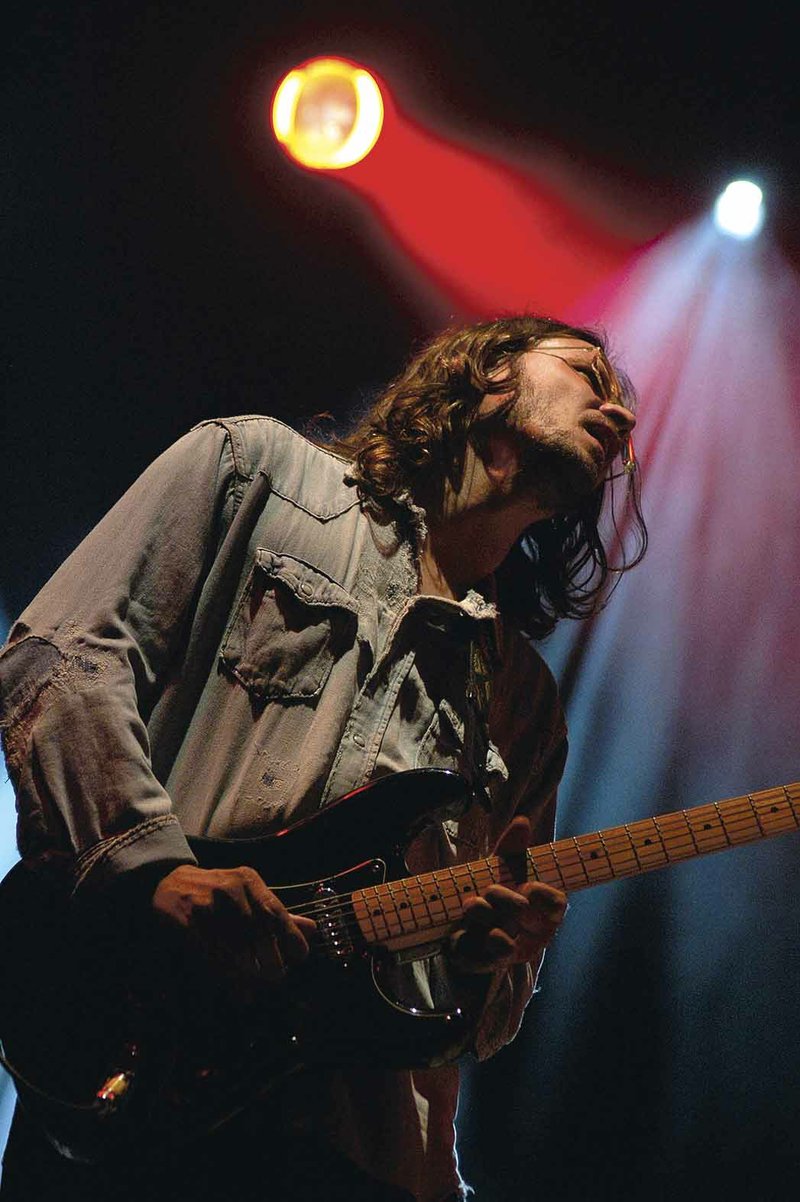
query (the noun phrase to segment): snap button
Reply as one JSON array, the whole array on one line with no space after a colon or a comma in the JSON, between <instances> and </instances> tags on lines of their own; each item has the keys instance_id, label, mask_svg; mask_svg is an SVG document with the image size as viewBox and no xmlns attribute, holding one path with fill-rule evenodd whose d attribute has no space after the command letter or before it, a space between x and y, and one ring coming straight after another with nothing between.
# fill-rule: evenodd
<instances>
[{"instance_id":1,"label":"snap button","mask_svg":"<svg viewBox=\"0 0 800 1202\"><path fill-rule=\"evenodd\" d=\"M353 742L360 748L365 748L365 739L358 733L353 734Z\"/></svg>"}]
</instances>

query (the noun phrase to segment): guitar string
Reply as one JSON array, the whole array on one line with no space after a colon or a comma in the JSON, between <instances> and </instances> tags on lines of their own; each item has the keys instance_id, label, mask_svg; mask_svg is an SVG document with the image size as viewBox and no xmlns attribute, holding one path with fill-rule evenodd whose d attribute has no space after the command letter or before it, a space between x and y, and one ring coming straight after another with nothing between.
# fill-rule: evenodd
<instances>
[{"instance_id":1,"label":"guitar string","mask_svg":"<svg viewBox=\"0 0 800 1202\"><path fill-rule=\"evenodd\" d=\"M405 901L415 889L419 890L430 885L456 885L466 877L472 877L472 869L489 873L490 877L495 876L491 859L468 864L456 865L423 876L386 882L370 887L391 895L393 886L397 896L407 895ZM651 851L660 853L668 863L671 854L691 848L694 855L702 854L707 850L698 845L696 837L712 831L715 836L724 830L722 822L718 819L716 827L704 823L705 830L695 827L682 814L673 818L674 833L665 830L666 838L672 843L672 847L653 845ZM534 860L551 855L555 861L557 852L573 851L578 858L565 863L564 869L554 867L555 876L564 877L572 868L578 868L581 879L585 879L586 854L591 861L591 850L581 848L579 838L529 849L529 855ZM608 851L608 859L619 858L620 853L632 854L636 861L635 840L629 825L611 829L604 843ZM726 821L727 832L735 834L752 829L753 814L749 805L743 804L737 817L745 821ZM292 910L300 914L325 909L336 910L338 900L328 903L323 899L313 900ZM420 898L411 904L424 905L430 901L436 902L442 899L438 896L431 898ZM792 827L778 827L773 818L775 833L790 832ZM795 817L788 808L779 818L779 822L788 815L796 825ZM587 841L600 836L598 832L582 838ZM345 905L351 895L339 895ZM435 879L445 873L449 879L441 881ZM762 821L768 820L770 815L762 815ZM640 843L638 851L645 850ZM763 833L759 829L756 838ZM654 818L645 823L655 822Z\"/></svg>"},{"instance_id":2,"label":"guitar string","mask_svg":"<svg viewBox=\"0 0 800 1202\"><path fill-rule=\"evenodd\" d=\"M437 872L448 874L449 879L441 882L432 879L431 884L444 887L446 896L412 898L411 893L415 889L422 892L423 886L419 879L408 878L411 883L407 884L402 881L385 882L375 888L384 894L384 904L388 903L396 912L388 918L401 923L401 935L403 922L395 899L399 897L403 911L411 905L412 913L404 918L413 917L413 906L423 906L428 912L426 916L431 919L431 926L441 925L434 919L441 917L448 922L453 920L446 912L445 902L454 900L464 892L457 887L466 878L472 879L472 870L469 865L457 865ZM310 901L293 909L293 913L324 918L328 916L340 922L346 922L355 932L361 929L352 901L352 895L343 895L333 902L327 902L323 899ZM671 849L673 854L691 847L693 854L702 854L706 849L698 847L695 835L705 833L700 829L693 828L691 814L700 819L697 811L683 811L673 815L661 816L661 826L669 819L673 828L673 834L667 833L667 837L674 845ZM757 808L753 806L752 799L748 796L738 800L738 813L732 807L724 822L717 816L717 826L708 826L715 834L721 831L735 834L751 828L754 820L760 828ZM629 825L608 830L604 845L607 850L605 857L613 873L612 859L626 852L633 855L637 870L641 867L634 838ZM578 859L562 869L555 859L558 848L563 852L566 848L560 846L563 841L531 849L529 854L536 870L535 853L545 856L549 854L553 857L555 877L567 884L566 876L572 868L577 867L581 878L589 879L585 871L586 866L579 840L567 842L573 843ZM791 799L784 797L785 807L783 814L773 805L772 813L778 813L780 822L787 815L797 824ZM445 914L434 917L429 908L431 902L444 905ZM490 861L479 862L478 871L489 872L490 877L494 877ZM665 864L670 863L670 853L666 846L662 849ZM768 791L776 797L781 796L783 789ZM779 833L783 830L790 831L791 827L781 827L770 833ZM599 836L600 832L582 837L586 840ZM647 819L642 821L644 828L656 819ZM771 819L767 812L760 816L765 822ZM765 832L759 828L756 837L763 837ZM381 912L382 921L387 922L387 917ZM395 896L392 895L391 885L395 885ZM455 892L446 891L449 884ZM768 795L761 799L767 804ZM380 900L380 894L376 894L376 900ZM698 811L706 809L698 806ZM366 915L370 920L374 915ZM655 851L660 850L656 844Z\"/></svg>"},{"instance_id":3,"label":"guitar string","mask_svg":"<svg viewBox=\"0 0 800 1202\"><path fill-rule=\"evenodd\" d=\"M465 872L453 872L451 880L445 883L444 891L433 898L415 895L421 888L393 882L397 887L393 890L384 883L375 899L379 904L381 915L365 914L369 925L373 925L372 918L380 917L384 923L399 922L402 930L405 921L412 917L414 926L421 928L446 924L459 916L446 914L446 904L459 900L463 893L458 886L471 874ZM347 922L353 930L361 928L350 896L343 896L334 901L311 901L292 909L292 913L334 921ZM612 877L594 878L599 884L625 871L627 864L620 862L620 852L627 852L627 860L636 873L642 871L641 863L631 852L630 846L623 844L615 848L607 844L606 858ZM587 877L585 860L552 869L553 879L575 889L581 884L594 883ZM687 849L694 854L690 840L684 839L681 845L672 847L673 854ZM668 855L651 865L654 869L671 863ZM443 906L443 913L435 915L430 912L431 903ZM569 878L574 868L578 870L571 882ZM414 908L422 908L423 914L414 914ZM362 897L363 904L367 907L367 899Z\"/></svg>"},{"instance_id":4,"label":"guitar string","mask_svg":"<svg viewBox=\"0 0 800 1202\"><path fill-rule=\"evenodd\" d=\"M413 905L428 907L428 902L442 902L441 896L412 898L413 891L423 889L423 880L408 877L407 883L401 880L383 883L376 888L389 896L388 901L393 902L392 893L401 899L404 909L410 900ZM701 829L689 830L689 822L676 819L674 823L679 840L667 833L667 837L673 843L670 850L666 846L661 849L665 862L669 863L670 851L674 854L690 848L695 855L703 854L706 849L699 846L694 835L703 835ZM638 866L633 836L622 827L613 843L610 838L604 841L608 851L608 859L619 858L620 853L632 854ZM293 912L297 913L332 912L349 904L349 895L340 895L342 901L327 902L323 899L313 900L298 907ZM448 885L456 886L472 873L469 865L457 865L452 868L438 871L447 873L450 879L443 882L426 880L424 884L443 885L446 891ZM574 850L579 859L565 864L564 869L554 865L554 876L564 878L574 868L578 868L580 880L589 880L585 875L586 861L580 846L575 846ZM735 834L751 827L752 812L744 806L740 817L745 817L745 823L727 823L728 830ZM545 845L540 848L531 849L531 858L536 859L535 853L539 853L539 858L551 854L555 858L553 845ZM491 863L487 861L479 865L478 871L489 872L489 876L494 876ZM555 850L573 850L571 839L567 848L556 846ZM790 831L791 827L779 827L773 832ZM651 850L658 852L660 847L656 844ZM723 829L721 822L714 834ZM449 893L448 900L452 900L453 894ZM470 890L456 890L460 893ZM644 850L640 844L639 851Z\"/></svg>"},{"instance_id":5,"label":"guitar string","mask_svg":"<svg viewBox=\"0 0 800 1202\"><path fill-rule=\"evenodd\" d=\"M335 929L324 933L328 935L328 941L323 941L318 950L328 958L340 958L350 950L336 945L343 941L356 941L364 935L364 927L355 914L355 910L349 899L344 899L335 906L322 902L302 908L322 922L328 921ZM373 939L367 942L379 943L383 940L414 934L415 930L434 929L438 926L448 929L458 916L447 915L446 907L438 922L429 914L430 922L421 922L412 914L402 916L390 894L388 899L395 911L382 909L378 917L385 927L385 933L379 930L375 921L375 915L365 915L366 926L372 928ZM414 920L409 931L408 917ZM448 900L455 900L455 895L451 893ZM391 930L393 924L397 924L399 929ZM417 901L417 906L426 903ZM329 942L332 936L335 943Z\"/></svg>"}]
</instances>

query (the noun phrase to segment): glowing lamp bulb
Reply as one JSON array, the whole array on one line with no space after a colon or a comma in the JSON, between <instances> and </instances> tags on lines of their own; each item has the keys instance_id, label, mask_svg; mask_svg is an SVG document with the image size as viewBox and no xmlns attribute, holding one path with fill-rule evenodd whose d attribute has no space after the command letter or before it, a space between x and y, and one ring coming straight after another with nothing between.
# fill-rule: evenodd
<instances>
[{"instance_id":1,"label":"glowing lamp bulb","mask_svg":"<svg viewBox=\"0 0 800 1202\"><path fill-rule=\"evenodd\" d=\"M323 170L340 169L354 164L365 158L377 141L383 124L384 108L379 86L371 73L354 64L337 58L314 59L289 72L277 87L272 106L272 127L276 138L290 156L304 166Z\"/></svg>"},{"instance_id":2,"label":"glowing lamp bulb","mask_svg":"<svg viewBox=\"0 0 800 1202\"><path fill-rule=\"evenodd\" d=\"M714 218L716 226L721 232L739 239L754 237L762 227L764 218L763 205L763 193L757 185L747 180L738 180L729 184L716 202L714 210Z\"/></svg>"}]
</instances>

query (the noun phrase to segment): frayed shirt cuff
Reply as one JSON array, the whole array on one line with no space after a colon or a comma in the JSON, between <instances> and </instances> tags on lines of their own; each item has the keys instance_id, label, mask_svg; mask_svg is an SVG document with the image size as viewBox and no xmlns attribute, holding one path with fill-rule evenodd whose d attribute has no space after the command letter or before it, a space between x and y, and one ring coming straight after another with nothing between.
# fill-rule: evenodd
<instances>
[{"instance_id":1,"label":"frayed shirt cuff","mask_svg":"<svg viewBox=\"0 0 800 1202\"><path fill-rule=\"evenodd\" d=\"M96 843L80 855L75 866L75 890L102 888L110 884L123 875L145 867L163 864L165 871L180 864L195 864L196 860L177 819L172 813L149 819L120 834Z\"/></svg>"}]
</instances>

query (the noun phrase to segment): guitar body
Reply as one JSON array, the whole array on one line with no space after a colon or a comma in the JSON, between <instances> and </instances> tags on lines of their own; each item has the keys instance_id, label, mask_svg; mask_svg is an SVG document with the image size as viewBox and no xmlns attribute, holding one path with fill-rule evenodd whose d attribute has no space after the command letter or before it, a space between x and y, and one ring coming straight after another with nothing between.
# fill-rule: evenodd
<instances>
[{"instance_id":1,"label":"guitar body","mask_svg":"<svg viewBox=\"0 0 800 1202\"><path fill-rule=\"evenodd\" d=\"M410 1007L394 995L389 981L396 971L396 958L364 940L347 903L353 891L407 875L404 852L412 838L434 817L460 812L466 801L465 781L456 773L428 768L385 777L329 805L299 825L260 840L189 839L202 868L254 867L290 910L314 913L320 934L312 954L279 985L264 985L249 1003L236 1003L222 983L185 953L182 941L116 906L103 910L100 896L83 903L71 900L68 880L18 863L0 885L0 1037L21 1100L63 1155L88 1162L123 1161L143 1146L175 1145L216 1127L303 1066L367 1062L391 1068L430 1065L455 1060L470 1038L476 1015L458 1006L440 1012Z\"/></svg>"}]
</instances>

